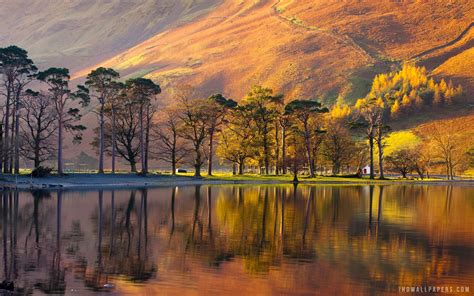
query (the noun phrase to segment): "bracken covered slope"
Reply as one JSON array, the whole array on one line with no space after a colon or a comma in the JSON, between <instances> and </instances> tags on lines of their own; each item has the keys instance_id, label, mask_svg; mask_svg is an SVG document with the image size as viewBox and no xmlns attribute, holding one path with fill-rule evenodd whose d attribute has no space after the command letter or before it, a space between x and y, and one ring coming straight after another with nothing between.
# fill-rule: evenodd
<instances>
[{"instance_id":1,"label":"bracken covered slope","mask_svg":"<svg viewBox=\"0 0 474 296\"><path fill-rule=\"evenodd\" d=\"M192 21L214 7L221 0L70 0L49 0L45 1L33 0L0 0L0 46L16 44L28 50L36 63L43 67L54 66L70 67L74 70L89 66L111 57L151 37L165 29Z\"/></svg>"},{"instance_id":2,"label":"bracken covered slope","mask_svg":"<svg viewBox=\"0 0 474 296\"><path fill-rule=\"evenodd\" d=\"M314 0L246 1L227 0L197 21L158 34L130 49L100 64L116 68L129 76L143 76L151 78L162 84L165 89L181 84L189 84L197 87L206 93L219 92L238 99L254 84L263 84L286 94L288 98L321 96L332 99L341 93L352 99L365 94L374 75L391 67L402 60L415 59L422 64L426 61L429 70L437 69L435 73L443 73L443 64L458 55L468 54L472 46L472 36L469 27L474 19L474 5L472 1L318 1ZM446 73L465 83L473 74L463 67L469 77L459 77L452 73ZM90 69L77 72L76 77L84 76Z\"/></svg>"}]
</instances>

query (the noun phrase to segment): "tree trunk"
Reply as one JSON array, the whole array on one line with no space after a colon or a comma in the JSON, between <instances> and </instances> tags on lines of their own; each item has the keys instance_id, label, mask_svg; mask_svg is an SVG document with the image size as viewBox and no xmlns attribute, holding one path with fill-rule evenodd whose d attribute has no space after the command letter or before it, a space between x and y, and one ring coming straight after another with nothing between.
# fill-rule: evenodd
<instances>
[{"instance_id":1,"label":"tree trunk","mask_svg":"<svg viewBox=\"0 0 474 296\"><path fill-rule=\"evenodd\" d=\"M37 140L35 141L34 156L34 167L35 169L39 167L40 165L39 145L39 141Z\"/></svg>"},{"instance_id":2,"label":"tree trunk","mask_svg":"<svg viewBox=\"0 0 474 296\"><path fill-rule=\"evenodd\" d=\"M374 144L374 139L372 135L369 135L369 145L370 163L370 179L374 179L374 150L373 152Z\"/></svg>"},{"instance_id":3,"label":"tree trunk","mask_svg":"<svg viewBox=\"0 0 474 296\"><path fill-rule=\"evenodd\" d=\"M282 128L282 173L285 174L287 173L286 168L286 128L284 125Z\"/></svg>"},{"instance_id":4,"label":"tree trunk","mask_svg":"<svg viewBox=\"0 0 474 296\"><path fill-rule=\"evenodd\" d=\"M99 137L99 164L98 173L103 175L104 171L104 104L101 104L100 112L99 117L100 117L99 122L99 130L100 128Z\"/></svg>"},{"instance_id":5,"label":"tree trunk","mask_svg":"<svg viewBox=\"0 0 474 296\"><path fill-rule=\"evenodd\" d=\"M293 166L293 183L295 183L295 184L299 182L297 172L298 174L297 163L296 165L296 161L295 159Z\"/></svg>"},{"instance_id":6,"label":"tree trunk","mask_svg":"<svg viewBox=\"0 0 474 296\"><path fill-rule=\"evenodd\" d=\"M171 153L171 157L172 171L172 175L176 175L176 164L177 166L176 159L176 145L177 144L173 143L173 147Z\"/></svg>"},{"instance_id":7,"label":"tree trunk","mask_svg":"<svg viewBox=\"0 0 474 296\"><path fill-rule=\"evenodd\" d=\"M239 163L238 173L239 175L243 175L244 169L244 160L242 157Z\"/></svg>"},{"instance_id":8,"label":"tree trunk","mask_svg":"<svg viewBox=\"0 0 474 296\"><path fill-rule=\"evenodd\" d=\"M450 174L449 163L447 159L446 164L446 174L447 180L450 180Z\"/></svg>"},{"instance_id":9,"label":"tree trunk","mask_svg":"<svg viewBox=\"0 0 474 296\"><path fill-rule=\"evenodd\" d=\"M3 144L3 149L4 165L3 170L4 168L4 173L8 173L9 163L9 133L10 125L9 127L10 115L10 111L11 89L9 83L6 88L7 88L6 101L5 122L5 132Z\"/></svg>"},{"instance_id":10,"label":"tree trunk","mask_svg":"<svg viewBox=\"0 0 474 296\"><path fill-rule=\"evenodd\" d=\"M63 123L62 114L59 115L58 124L58 143L57 162L57 171L59 176L62 176L63 174L63 166L62 157L63 137Z\"/></svg>"},{"instance_id":11,"label":"tree trunk","mask_svg":"<svg viewBox=\"0 0 474 296\"><path fill-rule=\"evenodd\" d=\"M209 134L209 150L208 167L208 175L211 176L212 176L212 171L213 153L213 139L214 131L211 130Z\"/></svg>"},{"instance_id":12,"label":"tree trunk","mask_svg":"<svg viewBox=\"0 0 474 296\"><path fill-rule=\"evenodd\" d=\"M277 176L280 172L280 156L279 131L279 124L277 120L275 123L275 156L276 158L275 169L276 174Z\"/></svg>"},{"instance_id":13,"label":"tree trunk","mask_svg":"<svg viewBox=\"0 0 474 296\"><path fill-rule=\"evenodd\" d=\"M450 164L450 169L449 171L450 175L450 179L453 180L454 180L454 169L452 164Z\"/></svg>"},{"instance_id":14,"label":"tree trunk","mask_svg":"<svg viewBox=\"0 0 474 296\"><path fill-rule=\"evenodd\" d=\"M232 164L232 174L234 177L237 173L237 164L238 163L234 162Z\"/></svg>"},{"instance_id":15,"label":"tree trunk","mask_svg":"<svg viewBox=\"0 0 474 296\"><path fill-rule=\"evenodd\" d=\"M144 155L145 159L144 163L145 167L145 172L148 173L148 169L149 153L149 147L150 135L149 137L150 131L151 120L150 115L150 104L148 104L147 107L145 134L145 153Z\"/></svg>"},{"instance_id":16,"label":"tree trunk","mask_svg":"<svg viewBox=\"0 0 474 296\"><path fill-rule=\"evenodd\" d=\"M145 155L144 131L143 120L143 103L142 105L141 103L139 112L140 128L140 154L141 168L141 172L142 174L146 174Z\"/></svg>"},{"instance_id":17,"label":"tree trunk","mask_svg":"<svg viewBox=\"0 0 474 296\"><path fill-rule=\"evenodd\" d=\"M195 151L196 155L194 167L195 167L195 172L194 176L197 177L201 177L201 167L202 163L201 158L201 152L199 148L200 147L195 147Z\"/></svg>"},{"instance_id":18,"label":"tree trunk","mask_svg":"<svg viewBox=\"0 0 474 296\"><path fill-rule=\"evenodd\" d=\"M12 121L10 134L9 153L9 164L8 171L11 175L13 173L14 161L15 136L16 116L16 103L14 102L12 113Z\"/></svg>"},{"instance_id":19,"label":"tree trunk","mask_svg":"<svg viewBox=\"0 0 474 296\"><path fill-rule=\"evenodd\" d=\"M293 145L295 148L295 152L293 158L293 183L296 184L299 182L298 177L298 162L297 158L298 158L297 154L296 141L294 137L293 140Z\"/></svg>"},{"instance_id":20,"label":"tree trunk","mask_svg":"<svg viewBox=\"0 0 474 296\"><path fill-rule=\"evenodd\" d=\"M136 173L137 172L136 163L131 161L130 163L131 171L132 173Z\"/></svg>"},{"instance_id":21,"label":"tree trunk","mask_svg":"<svg viewBox=\"0 0 474 296\"><path fill-rule=\"evenodd\" d=\"M39 167L41 162L40 159L40 142L41 142L40 138L42 126L41 124L41 120L38 116L37 120L36 125L37 123L36 134L34 140L34 167L35 169Z\"/></svg>"},{"instance_id":22,"label":"tree trunk","mask_svg":"<svg viewBox=\"0 0 474 296\"><path fill-rule=\"evenodd\" d=\"M19 174L20 166L20 161L19 142L20 138L19 137L19 125L20 113L19 115L20 101L21 87L19 87L16 93L15 100L15 114L14 112L15 120L15 126L14 131L15 135L14 150L14 172L15 174Z\"/></svg>"},{"instance_id":23,"label":"tree trunk","mask_svg":"<svg viewBox=\"0 0 474 296\"><path fill-rule=\"evenodd\" d=\"M266 131L265 130L263 142L264 148L264 161L265 171L265 175L268 175L269 173L269 153L268 140L268 136Z\"/></svg>"},{"instance_id":24,"label":"tree trunk","mask_svg":"<svg viewBox=\"0 0 474 296\"><path fill-rule=\"evenodd\" d=\"M15 141L14 160L14 172L15 174L19 174L20 166L20 159L19 142L20 138L19 137L19 98L17 98L17 103L15 115Z\"/></svg>"},{"instance_id":25,"label":"tree trunk","mask_svg":"<svg viewBox=\"0 0 474 296\"><path fill-rule=\"evenodd\" d=\"M305 133L304 137L306 150L307 155L307 159L310 171L310 178L314 178L315 177L314 166L314 162L312 161L311 152L312 154L310 139L310 134L308 125L308 121L304 123Z\"/></svg>"},{"instance_id":26,"label":"tree trunk","mask_svg":"<svg viewBox=\"0 0 474 296\"><path fill-rule=\"evenodd\" d=\"M314 163L311 156L311 147L308 139L305 137L307 158L308 163L310 171L310 178L314 178L315 177L314 168Z\"/></svg>"},{"instance_id":27,"label":"tree trunk","mask_svg":"<svg viewBox=\"0 0 474 296\"><path fill-rule=\"evenodd\" d=\"M381 128L379 128L377 143L378 147L378 152L379 166L380 174L379 178L382 179L384 179L383 159L383 148L382 137L381 132L382 134Z\"/></svg>"},{"instance_id":28,"label":"tree trunk","mask_svg":"<svg viewBox=\"0 0 474 296\"><path fill-rule=\"evenodd\" d=\"M112 147L112 153L111 157L112 165L112 174L115 174L116 169L115 167L116 149L116 126L115 111L115 107L116 106L112 105Z\"/></svg>"},{"instance_id":29,"label":"tree trunk","mask_svg":"<svg viewBox=\"0 0 474 296\"><path fill-rule=\"evenodd\" d=\"M3 172L4 157L3 148L3 143L4 145L3 138L4 133L3 128L4 124L3 123L3 119L2 122L0 124L0 141L1 145L0 154L0 174L4 173Z\"/></svg>"},{"instance_id":30,"label":"tree trunk","mask_svg":"<svg viewBox=\"0 0 474 296\"><path fill-rule=\"evenodd\" d=\"M332 172L333 170L333 175L338 175L340 172L340 164L338 162L334 162L333 165Z\"/></svg>"}]
</instances>

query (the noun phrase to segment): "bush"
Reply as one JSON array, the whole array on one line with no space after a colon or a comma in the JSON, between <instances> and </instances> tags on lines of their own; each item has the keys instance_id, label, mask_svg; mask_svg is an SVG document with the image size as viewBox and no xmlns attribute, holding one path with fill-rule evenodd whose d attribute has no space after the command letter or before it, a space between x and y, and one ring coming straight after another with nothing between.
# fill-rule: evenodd
<instances>
[{"instance_id":1,"label":"bush","mask_svg":"<svg viewBox=\"0 0 474 296\"><path fill-rule=\"evenodd\" d=\"M39 166L40 167L35 168L31 173L32 177L36 178L40 178L49 176L52 170L52 168Z\"/></svg>"}]
</instances>

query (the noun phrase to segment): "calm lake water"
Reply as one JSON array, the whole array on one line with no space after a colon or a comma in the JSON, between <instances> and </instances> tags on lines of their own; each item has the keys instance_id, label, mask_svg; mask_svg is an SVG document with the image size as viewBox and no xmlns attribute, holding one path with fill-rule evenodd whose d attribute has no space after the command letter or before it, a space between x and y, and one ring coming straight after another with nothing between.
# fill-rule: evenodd
<instances>
[{"instance_id":1,"label":"calm lake water","mask_svg":"<svg viewBox=\"0 0 474 296\"><path fill-rule=\"evenodd\" d=\"M47 293L87 295L92 293L146 295L169 294L217 294L262 295L289 294L302 295L399 294L399 286L435 286L470 287L470 294L474 293L474 187L424 186L420 185L392 186L285 186L193 186L139 190L3 192L1 206L1 278L14 281L15 289L21 293L43 294Z\"/></svg>"}]
</instances>

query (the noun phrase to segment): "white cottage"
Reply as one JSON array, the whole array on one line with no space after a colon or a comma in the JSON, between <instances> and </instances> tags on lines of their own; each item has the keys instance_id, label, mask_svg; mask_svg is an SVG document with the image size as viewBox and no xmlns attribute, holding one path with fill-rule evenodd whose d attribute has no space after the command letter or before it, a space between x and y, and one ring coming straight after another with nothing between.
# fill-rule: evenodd
<instances>
[{"instance_id":1,"label":"white cottage","mask_svg":"<svg viewBox=\"0 0 474 296\"><path fill-rule=\"evenodd\" d=\"M362 174L366 175L370 174L371 170L369 165L368 165L362 168Z\"/></svg>"}]
</instances>

